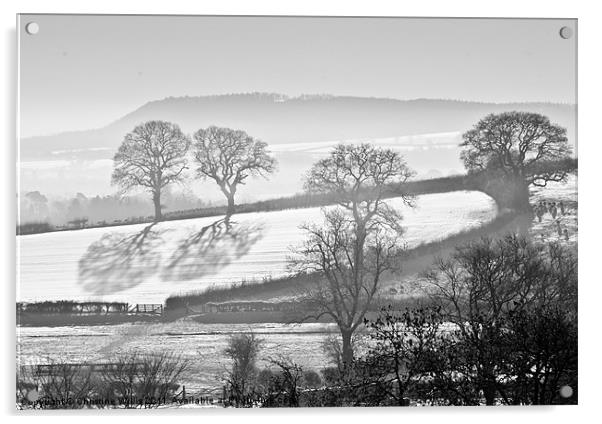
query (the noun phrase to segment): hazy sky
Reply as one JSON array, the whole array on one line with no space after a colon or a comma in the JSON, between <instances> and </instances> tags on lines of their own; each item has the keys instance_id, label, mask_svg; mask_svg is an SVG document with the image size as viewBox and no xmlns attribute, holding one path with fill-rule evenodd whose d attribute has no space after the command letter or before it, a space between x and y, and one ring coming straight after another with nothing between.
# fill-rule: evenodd
<instances>
[{"instance_id":1,"label":"hazy sky","mask_svg":"<svg viewBox=\"0 0 602 424\"><path fill-rule=\"evenodd\" d=\"M356 18L270 18L22 15L20 22L20 53L21 133L22 137L103 126L149 101L171 96L219 94L238 92L276 92L292 95L321 93L406 99L419 98L440 98L499 102L520 101L542 101L575 103L576 89L575 79L576 37L567 40L559 37L559 29L566 25L576 30L574 20L527 20ZM23 28L30 21L39 23L39 34L29 36Z\"/></svg>"}]
</instances>

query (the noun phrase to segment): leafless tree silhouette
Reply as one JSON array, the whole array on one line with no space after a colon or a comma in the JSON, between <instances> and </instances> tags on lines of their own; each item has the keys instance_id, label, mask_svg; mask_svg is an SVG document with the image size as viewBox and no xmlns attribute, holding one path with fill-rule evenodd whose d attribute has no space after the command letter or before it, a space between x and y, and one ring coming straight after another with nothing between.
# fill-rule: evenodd
<instances>
[{"instance_id":1,"label":"leafless tree silhouette","mask_svg":"<svg viewBox=\"0 0 602 424\"><path fill-rule=\"evenodd\" d=\"M474 128L464 133L462 147L464 147L461 157L467 169L471 172L488 170L499 172L508 182L513 184L516 190L515 198L513 205L519 209L529 209L529 185L544 187L549 181L558 182L565 181L568 173L565 168L557 166L549 166L549 164L570 158L571 149L568 143L565 129L550 122L548 118L539 114L515 111L488 115L477 123Z\"/></svg>"},{"instance_id":2,"label":"leafless tree silhouette","mask_svg":"<svg viewBox=\"0 0 602 424\"><path fill-rule=\"evenodd\" d=\"M243 185L249 176L266 176L276 170L276 160L269 154L266 143L251 137L243 131L212 126L206 129L200 129L193 135L194 141L194 156L198 165L197 172L203 178L211 178L216 182L226 197L228 202L227 214L232 215L235 209L234 197L239 185Z\"/></svg>"},{"instance_id":3,"label":"leafless tree silhouette","mask_svg":"<svg viewBox=\"0 0 602 424\"><path fill-rule=\"evenodd\" d=\"M158 406L160 402L166 401L173 396L179 385L179 380L188 369L190 364L187 360L173 353L167 352L162 352L155 354L143 354L136 352L127 352L113 358L111 366L104 369L100 376L100 380L105 393L103 394L107 399L116 400L127 408L138 407L140 402L147 401L154 401L153 406Z\"/></svg>"},{"instance_id":4,"label":"leafless tree silhouette","mask_svg":"<svg viewBox=\"0 0 602 424\"><path fill-rule=\"evenodd\" d=\"M378 148L368 144L354 145L338 145L328 157L317 162L308 173L305 186L308 191L334 194L339 208L325 212L325 223L323 227L315 225L304 225L309 236L303 246L293 251L292 267L299 272L314 272L324 277L306 297L307 305L319 312L314 317L329 316L336 322L341 333L343 345L342 350L344 363L349 365L353 361L352 335L361 323L379 287L379 283L384 273L398 269L402 249L400 239L402 233L401 214L384 202L394 185L401 186L413 175L401 156L392 150ZM413 201L412 196L399 192L404 201L411 205Z\"/></svg>"},{"instance_id":5,"label":"leafless tree silhouette","mask_svg":"<svg viewBox=\"0 0 602 424\"><path fill-rule=\"evenodd\" d=\"M397 311L390 306L382 309L375 320L366 320L366 324L370 331L369 336L371 341L367 354L363 359L364 374L367 382L374 386L371 396L373 402L385 400L391 398L394 404L401 406L406 405L405 397L409 391L419 385L427 375L432 362L437 360L437 355L433 354L441 344L440 335L444 317L440 312L439 308L421 308L407 309L403 312Z\"/></svg>"},{"instance_id":6,"label":"leafless tree silhouette","mask_svg":"<svg viewBox=\"0 0 602 424\"><path fill-rule=\"evenodd\" d=\"M114 168L112 176L112 184L118 185L124 190L129 190L135 187L142 187L151 191L155 212L155 221L160 221L162 217L161 208L161 190L168 185L181 180L186 166L186 154L190 145L190 140L180 129L178 125L163 121L149 121L135 127L133 131L127 134L114 157Z\"/></svg>"},{"instance_id":7,"label":"leafless tree silhouette","mask_svg":"<svg viewBox=\"0 0 602 424\"><path fill-rule=\"evenodd\" d=\"M258 354L262 344L262 340L256 337L254 333L250 332L231 336L224 353L231 361L231 369L226 373L225 380L230 396L231 401L237 406L248 406L256 390L256 382L258 371L256 365Z\"/></svg>"}]
</instances>

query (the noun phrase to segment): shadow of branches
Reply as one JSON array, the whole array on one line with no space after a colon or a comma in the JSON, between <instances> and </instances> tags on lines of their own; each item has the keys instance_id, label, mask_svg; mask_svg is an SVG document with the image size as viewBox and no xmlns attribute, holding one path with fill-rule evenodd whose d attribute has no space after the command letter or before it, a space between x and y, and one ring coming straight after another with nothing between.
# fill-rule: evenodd
<instances>
[{"instance_id":1,"label":"shadow of branches","mask_svg":"<svg viewBox=\"0 0 602 424\"><path fill-rule=\"evenodd\" d=\"M114 233L106 233L97 241L91 244L84 255L79 261L79 281L88 293L98 295L113 294L137 286L149 277L156 273L160 265L161 255L158 248L163 242L163 234L166 230L157 230L153 228L157 224L152 224L145 227L142 231L132 234Z\"/></svg>"},{"instance_id":2,"label":"shadow of branches","mask_svg":"<svg viewBox=\"0 0 602 424\"><path fill-rule=\"evenodd\" d=\"M190 232L187 236L180 240L163 270L161 276L165 280L187 281L217 272L224 267L248 253L250 249L262 236L263 226L259 224L251 225L235 223L228 215L198 230Z\"/></svg>"},{"instance_id":3,"label":"shadow of branches","mask_svg":"<svg viewBox=\"0 0 602 424\"><path fill-rule=\"evenodd\" d=\"M164 237L166 230L158 230L155 224L148 225L141 231L134 234L117 233L113 232L104 234L99 240L91 244L79 262L79 282L90 295L103 295L114 294L137 286L157 276L164 281L187 281L217 273L224 267L248 253L250 249L262 236L262 225L248 225L235 223L227 216L200 228L186 229L183 236L169 243Z\"/></svg>"}]
</instances>

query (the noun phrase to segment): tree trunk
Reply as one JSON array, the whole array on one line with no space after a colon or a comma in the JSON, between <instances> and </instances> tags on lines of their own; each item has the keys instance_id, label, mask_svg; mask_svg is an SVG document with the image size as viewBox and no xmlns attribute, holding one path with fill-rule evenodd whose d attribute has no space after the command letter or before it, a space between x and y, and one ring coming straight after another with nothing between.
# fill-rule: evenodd
<instances>
[{"instance_id":1,"label":"tree trunk","mask_svg":"<svg viewBox=\"0 0 602 424\"><path fill-rule=\"evenodd\" d=\"M229 216L233 214L234 214L235 210L234 195L230 195L228 196L227 197L228 203L226 215Z\"/></svg>"},{"instance_id":2,"label":"tree trunk","mask_svg":"<svg viewBox=\"0 0 602 424\"><path fill-rule=\"evenodd\" d=\"M345 368L349 367L353 361L353 350L351 342L352 331L348 329L341 329L342 343L343 341L342 352L342 356L343 364Z\"/></svg>"},{"instance_id":3,"label":"tree trunk","mask_svg":"<svg viewBox=\"0 0 602 424\"><path fill-rule=\"evenodd\" d=\"M160 190L158 190L153 193L153 199L155 215L155 222L158 222L162 220L161 203L161 195Z\"/></svg>"},{"instance_id":4,"label":"tree trunk","mask_svg":"<svg viewBox=\"0 0 602 424\"><path fill-rule=\"evenodd\" d=\"M532 209L529 200L529 187L527 183L521 177L517 177L514 181L511 182L512 186L511 189L513 190L512 195L513 193L511 204L513 208L517 211L522 212L531 212Z\"/></svg>"},{"instance_id":5,"label":"tree trunk","mask_svg":"<svg viewBox=\"0 0 602 424\"><path fill-rule=\"evenodd\" d=\"M401 380L399 378L398 381L398 406L407 406L406 402L405 404L404 393L404 386Z\"/></svg>"},{"instance_id":6,"label":"tree trunk","mask_svg":"<svg viewBox=\"0 0 602 424\"><path fill-rule=\"evenodd\" d=\"M484 388L483 389L485 400L487 406L492 406L495 404L495 400L496 388L494 384L490 382L485 382Z\"/></svg>"}]
</instances>

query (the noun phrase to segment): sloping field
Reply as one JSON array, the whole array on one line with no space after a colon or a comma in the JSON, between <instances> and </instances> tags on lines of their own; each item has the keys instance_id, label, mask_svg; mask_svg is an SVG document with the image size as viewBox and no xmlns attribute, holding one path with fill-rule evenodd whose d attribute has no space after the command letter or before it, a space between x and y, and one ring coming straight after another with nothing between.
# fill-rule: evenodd
<instances>
[{"instance_id":1,"label":"sloping field","mask_svg":"<svg viewBox=\"0 0 602 424\"><path fill-rule=\"evenodd\" d=\"M235 215L228 224L222 219L204 218L148 224L38 234L18 237L17 301L62 300L115 300L133 303L161 303L171 294L203 289L209 286L286 274L290 247L299 244L304 238L304 232L298 227L305 222L321 222L322 218L320 208L302 209ZM409 247L425 242L434 241L494 219L497 209L493 200L481 192L458 191L449 193L422 195L417 198L417 207L413 209L404 206L400 199L389 199L391 205L401 210L404 216L405 238Z\"/></svg>"}]
</instances>

